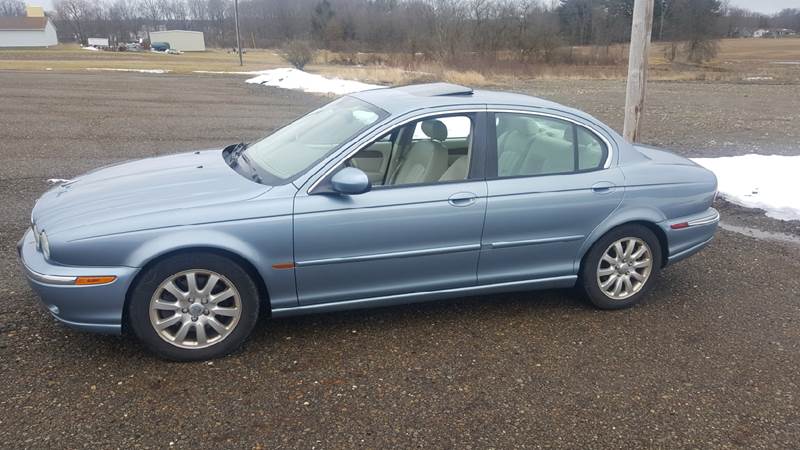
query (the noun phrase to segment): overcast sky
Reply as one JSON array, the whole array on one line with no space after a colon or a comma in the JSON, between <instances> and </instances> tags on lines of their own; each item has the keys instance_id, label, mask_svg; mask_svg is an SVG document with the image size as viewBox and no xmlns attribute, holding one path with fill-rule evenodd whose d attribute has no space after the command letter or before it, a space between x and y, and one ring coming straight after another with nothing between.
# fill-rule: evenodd
<instances>
[{"instance_id":1,"label":"overcast sky","mask_svg":"<svg viewBox=\"0 0 800 450\"><path fill-rule=\"evenodd\" d=\"M800 0L730 0L732 6L743 7L755 11L763 13L770 14L777 12L785 8L800 8ZM43 6L48 10L53 10L53 0L25 0L26 4Z\"/></svg>"},{"instance_id":2,"label":"overcast sky","mask_svg":"<svg viewBox=\"0 0 800 450\"><path fill-rule=\"evenodd\" d=\"M47 10L53 10L53 0L24 0L24 1L27 5L38 6L42 6Z\"/></svg>"},{"instance_id":3,"label":"overcast sky","mask_svg":"<svg viewBox=\"0 0 800 450\"><path fill-rule=\"evenodd\" d=\"M730 5L745 8L754 11L769 14L775 13L786 8L796 8L800 9L800 0L731 0Z\"/></svg>"}]
</instances>

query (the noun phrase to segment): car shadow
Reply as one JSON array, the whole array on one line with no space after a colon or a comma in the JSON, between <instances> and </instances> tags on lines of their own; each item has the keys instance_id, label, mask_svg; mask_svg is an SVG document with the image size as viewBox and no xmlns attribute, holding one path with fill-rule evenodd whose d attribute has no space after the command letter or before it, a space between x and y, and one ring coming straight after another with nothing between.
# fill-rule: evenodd
<instances>
[{"instance_id":1,"label":"car shadow","mask_svg":"<svg viewBox=\"0 0 800 450\"><path fill-rule=\"evenodd\" d=\"M282 355L286 358L298 357L308 350L304 343L314 342L318 352L324 350L325 342L358 333L369 334L377 341L387 334L402 335L425 333L432 329L451 329L477 337L486 326L501 328L506 324L518 319L544 322L551 321L569 321L587 317L597 311L576 288L516 292L512 293L462 297L401 305L348 311L313 314L283 318L263 317L258 323L247 343L227 357L245 360L263 352ZM71 332L72 347L86 349L91 348L94 355L113 359L118 358L161 361L149 352L130 334L119 336L98 335L90 333Z\"/></svg>"},{"instance_id":2,"label":"car shadow","mask_svg":"<svg viewBox=\"0 0 800 450\"><path fill-rule=\"evenodd\" d=\"M251 341L257 345L268 341L279 335L290 335L301 337L304 331L312 331L316 335L328 328L332 331L344 328L359 328L367 324L380 324L386 328L423 326L429 323L459 320L470 321L535 313L545 312L563 314L569 311L586 311L595 309L574 289L526 291L512 293L462 297L392 306L313 314L281 318L264 317L254 331Z\"/></svg>"}]
</instances>

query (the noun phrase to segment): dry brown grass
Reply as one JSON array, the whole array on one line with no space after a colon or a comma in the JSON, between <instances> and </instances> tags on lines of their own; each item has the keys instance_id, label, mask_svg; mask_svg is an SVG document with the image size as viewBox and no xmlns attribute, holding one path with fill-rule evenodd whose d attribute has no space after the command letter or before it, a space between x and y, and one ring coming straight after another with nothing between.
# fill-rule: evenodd
<instances>
[{"instance_id":1,"label":"dry brown grass","mask_svg":"<svg viewBox=\"0 0 800 450\"><path fill-rule=\"evenodd\" d=\"M489 78L476 71L461 71L449 69L441 65L428 64L419 66L416 70L409 70L401 68L382 65L360 66L328 65L317 65L309 66L309 70L326 76L347 79L354 79L365 82L388 85L401 85L424 82L443 81L459 84L479 86L489 84Z\"/></svg>"},{"instance_id":2,"label":"dry brown grass","mask_svg":"<svg viewBox=\"0 0 800 450\"><path fill-rule=\"evenodd\" d=\"M72 44L66 44L46 49L0 49L0 70L84 70L88 68L143 69L161 69L176 73L189 73L200 70L211 71L250 71L287 66L273 50L253 50L244 55L245 66L239 66L238 55L214 48L205 52L191 52L178 55L170 55L151 52L114 52L82 50L79 46Z\"/></svg>"},{"instance_id":3,"label":"dry brown grass","mask_svg":"<svg viewBox=\"0 0 800 450\"><path fill-rule=\"evenodd\" d=\"M606 48L578 47L559 49L560 59L567 59L573 63L540 63L524 64L514 60L513 55L498 55L499 59L482 61L472 56L458 64L461 71L441 64L409 61L408 55L374 54L343 54L325 51L318 59L321 64L310 69L326 74L376 83L397 85L425 81L447 81L474 86L502 85L513 79L626 79L628 45L614 45ZM775 62L800 60L800 39L722 39L718 57L705 64L690 64L683 62L670 62L664 57L665 43L653 43L649 56L650 79L663 81L786 82L800 82L800 65L782 65ZM336 61L348 61L359 65L330 64Z\"/></svg>"},{"instance_id":4,"label":"dry brown grass","mask_svg":"<svg viewBox=\"0 0 800 450\"><path fill-rule=\"evenodd\" d=\"M627 45L617 45L604 49L577 47L560 51L570 53L575 64L525 64L514 60L513 55L500 55L498 60L482 60L472 55L459 62L458 67L430 61L410 61L408 55L392 54L339 54L331 52L321 52L307 70L329 76L387 85L400 85L422 82L445 81L472 86L504 85L520 79L625 79L627 68L626 60ZM0 70L85 70L89 68L134 69L161 69L176 73L190 73L196 71L212 71L229 72L250 71L289 66L274 50L251 50L244 56L245 66L240 68L237 55L215 48L206 52L166 55L148 52L94 52L82 50L77 45L62 45L49 49L0 49ZM717 59L702 65L668 62L664 56L665 44L655 42L650 51L650 79L676 81L695 80L741 82L800 82L800 64L775 64L782 62L800 62L800 39L731 39L722 41ZM343 60L348 60L358 65L332 64ZM596 64L597 61L612 61L605 64Z\"/></svg>"}]
</instances>

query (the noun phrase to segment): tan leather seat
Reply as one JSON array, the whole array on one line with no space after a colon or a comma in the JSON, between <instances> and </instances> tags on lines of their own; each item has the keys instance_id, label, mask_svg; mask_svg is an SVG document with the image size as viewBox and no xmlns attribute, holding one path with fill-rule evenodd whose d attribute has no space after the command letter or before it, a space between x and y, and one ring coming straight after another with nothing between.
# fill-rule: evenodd
<instances>
[{"instance_id":1,"label":"tan leather seat","mask_svg":"<svg viewBox=\"0 0 800 450\"><path fill-rule=\"evenodd\" d=\"M469 157L465 155L460 157L455 160L440 178L439 181L448 181L463 180L467 178L468 172L469 161Z\"/></svg>"},{"instance_id":2,"label":"tan leather seat","mask_svg":"<svg viewBox=\"0 0 800 450\"><path fill-rule=\"evenodd\" d=\"M541 134L531 143L530 150L522 167L522 171L527 174L547 174L571 172L574 168L574 159L573 144L569 141L562 139Z\"/></svg>"},{"instance_id":3,"label":"tan leather seat","mask_svg":"<svg viewBox=\"0 0 800 450\"><path fill-rule=\"evenodd\" d=\"M531 143L539 132L539 127L533 119L519 115L513 114L502 114L497 126L498 144L497 148L498 158L498 176L513 176L526 174L523 170L522 166L527 159Z\"/></svg>"},{"instance_id":4,"label":"tan leather seat","mask_svg":"<svg viewBox=\"0 0 800 450\"><path fill-rule=\"evenodd\" d=\"M427 183L438 181L448 168L448 149L443 143L447 138L447 127L440 120L428 120L421 123L421 130L429 138L415 142L407 152L390 184L393 185Z\"/></svg>"}]
</instances>

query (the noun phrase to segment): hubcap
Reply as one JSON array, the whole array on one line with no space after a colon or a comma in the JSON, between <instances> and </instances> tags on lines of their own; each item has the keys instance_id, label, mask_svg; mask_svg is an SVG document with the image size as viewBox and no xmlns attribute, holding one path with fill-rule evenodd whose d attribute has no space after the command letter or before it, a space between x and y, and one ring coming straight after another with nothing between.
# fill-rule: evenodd
<instances>
[{"instance_id":1,"label":"hubcap","mask_svg":"<svg viewBox=\"0 0 800 450\"><path fill-rule=\"evenodd\" d=\"M192 269L175 274L167 278L156 290L150 301L149 313L151 325L162 339L177 347L195 349L209 347L225 339L235 328L241 316L241 300L237 289L225 276L212 271L197 269Z\"/></svg>"},{"instance_id":2,"label":"hubcap","mask_svg":"<svg viewBox=\"0 0 800 450\"><path fill-rule=\"evenodd\" d=\"M605 295L614 300L623 300L637 293L643 288L651 273L653 264L651 250L644 240L632 237L628 237L616 241L607 248L599 262L597 269L597 281L598 285Z\"/></svg>"}]
</instances>

